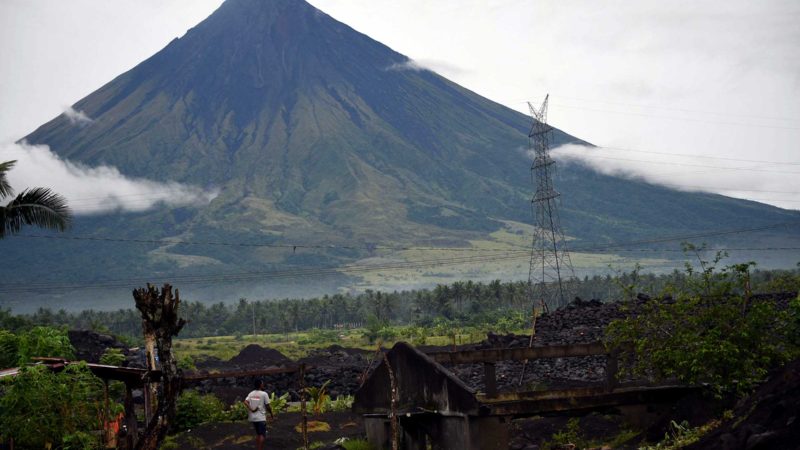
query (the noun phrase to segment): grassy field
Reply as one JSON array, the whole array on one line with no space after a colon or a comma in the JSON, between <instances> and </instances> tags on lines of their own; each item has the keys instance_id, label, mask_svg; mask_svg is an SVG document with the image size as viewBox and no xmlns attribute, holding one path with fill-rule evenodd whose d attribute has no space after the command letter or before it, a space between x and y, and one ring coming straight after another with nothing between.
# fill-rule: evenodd
<instances>
[{"instance_id":1,"label":"grassy field","mask_svg":"<svg viewBox=\"0 0 800 450\"><path fill-rule=\"evenodd\" d=\"M499 279L507 281L528 279L532 226L518 222L504 221L504 227L490 234L488 239L470 241L472 251L440 249L394 251L357 261L357 265L376 265L402 263L410 261L443 261L438 264L432 264L422 267L396 268L353 273L359 280L353 289L398 290L452 283L459 280L488 281ZM671 271L676 262L663 259L632 257L609 253L585 253L571 252L570 256L574 269L579 277L597 272L609 272L609 267L630 270L637 263L645 268L654 269L666 267Z\"/></svg>"}]
</instances>

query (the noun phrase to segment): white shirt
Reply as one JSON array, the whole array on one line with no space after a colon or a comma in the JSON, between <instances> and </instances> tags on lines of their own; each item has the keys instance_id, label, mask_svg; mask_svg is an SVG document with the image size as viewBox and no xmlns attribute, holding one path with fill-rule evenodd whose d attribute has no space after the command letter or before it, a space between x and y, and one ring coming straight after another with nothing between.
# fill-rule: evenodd
<instances>
[{"instance_id":1,"label":"white shirt","mask_svg":"<svg viewBox=\"0 0 800 450\"><path fill-rule=\"evenodd\" d=\"M248 417L249 421L254 422L266 422L266 409L269 401L267 392L259 390L254 390L249 393L245 400L249 404ZM257 412L251 412L254 408Z\"/></svg>"}]
</instances>

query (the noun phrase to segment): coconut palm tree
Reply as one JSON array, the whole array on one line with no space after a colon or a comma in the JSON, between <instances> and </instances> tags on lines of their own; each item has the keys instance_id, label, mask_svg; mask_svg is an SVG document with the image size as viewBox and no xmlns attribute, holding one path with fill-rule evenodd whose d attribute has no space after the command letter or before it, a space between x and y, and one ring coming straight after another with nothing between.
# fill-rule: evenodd
<instances>
[{"instance_id":1,"label":"coconut palm tree","mask_svg":"<svg viewBox=\"0 0 800 450\"><path fill-rule=\"evenodd\" d=\"M6 234L13 234L18 233L23 225L34 225L39 227L64 231L70 224L72 215L70 210L67 206L65 198L47 188L36 187L24 190L4 206L0 206L0 239L4 238ZM15 194L7 179L6 174L17 162L13 160L0 163L0 201Z\"/></svg>"}]
</instances>

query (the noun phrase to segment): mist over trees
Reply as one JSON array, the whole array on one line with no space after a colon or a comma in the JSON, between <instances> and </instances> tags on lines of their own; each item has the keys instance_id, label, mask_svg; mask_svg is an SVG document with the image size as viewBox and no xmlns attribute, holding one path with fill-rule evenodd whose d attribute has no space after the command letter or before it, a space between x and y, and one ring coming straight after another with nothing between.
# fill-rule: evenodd
<instances>
[{"instance_id":1,"label":"mist over trees","mask_svg":"<svg viewBox=\"0 0 800 450\"><path fill-rule=\"evenodd\" d=\"M181 315L189 321L181 333L181 337L197 337L270 333L285 333L316 328L327 329L364 327L370 324L395 325L410 324L429 326L442 321L465 325L493 323L512 314L529 314L528 287L525 281L505 282L495 280L490 282L459 281L429 289L388 292L369 290L359 294L336 294L307 299L251 300L242 298L233 303L218 302L210 304L186 301L181 304ZM141 336L140 317L133 308L114 311L85 310L78 313L41 308L33 314L17 316L0 309L0 326L11 330L29 328L35 325L60 326L98 330L137 339ZM635 270L611 275L588 277L574 281L576 296L586 300L616 301L630 299L640 293L658 297L669 288L680 291L691 283L690 274L678 271L664 275L644 274ZM800 284L800 270L753 270L751 278L753 292L797 291Z\"/></svg>"}]
</instances>

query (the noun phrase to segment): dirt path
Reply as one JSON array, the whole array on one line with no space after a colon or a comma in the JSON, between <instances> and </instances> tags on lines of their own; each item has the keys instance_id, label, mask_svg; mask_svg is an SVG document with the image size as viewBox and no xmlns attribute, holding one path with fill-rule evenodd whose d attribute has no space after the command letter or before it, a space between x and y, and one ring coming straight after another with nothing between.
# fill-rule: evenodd
<instances>
[{"instance_id":1,"label":"dirt path","mask_svg":"<svg viewBox=\"0 0 800 450\"><path fill-rule=\"evenodd\" d=\"M178 449L215 449L234 450L255 449L255 435L252 425L245 421L240 422L206 424L177 436ZM320 441L328 444L341 437L355 438L363 437L363 421L360 416L347 412L330 412L318 417L309 417L309 420L316 420L324 422L331 426L328 432L309 432L309 443ZM294 429L301 421L300 413L285 413L278 416L275 421L268 424L268 432L265 444L265 449L294 449L302 446L302 436Z\"/></svg>"}]
</instances>

